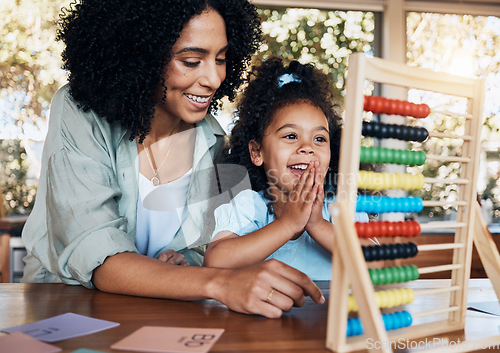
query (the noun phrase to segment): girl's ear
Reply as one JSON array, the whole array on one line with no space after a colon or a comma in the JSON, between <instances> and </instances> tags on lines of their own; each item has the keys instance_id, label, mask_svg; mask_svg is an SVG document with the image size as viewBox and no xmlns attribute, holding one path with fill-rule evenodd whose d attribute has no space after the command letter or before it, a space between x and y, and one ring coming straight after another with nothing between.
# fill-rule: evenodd
<instances>
[{"instance_id":1,"label":"girl's ear","mask_svg":"<svg viewBox=\"0 0 500 353\"><path fill-rule=\"evenodd\" d=\"M251 140L248 145L250 156L251 159L253 164L257 166L261 166L263 163L263 161L261 153L261 147L259 143L254 140Z\"/></svg>"}]
</instances>

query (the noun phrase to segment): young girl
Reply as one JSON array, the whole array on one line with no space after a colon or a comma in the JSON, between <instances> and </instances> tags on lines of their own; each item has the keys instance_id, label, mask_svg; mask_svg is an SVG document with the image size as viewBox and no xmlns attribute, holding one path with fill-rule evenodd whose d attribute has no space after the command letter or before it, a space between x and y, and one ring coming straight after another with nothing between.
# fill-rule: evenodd
<instances>
[{"instance_id":1,"label":"young girl","mask_svg":"<svg viewBox=\"0 0 500 353\"><path fill-rule=\"evenodd\" d=\"M206 266L236 268L272 258L277 259L302 271L314 280L329 280L331 273L331 251L333 244L333 229L328 208L334 197L329 191L325 199L324 180L329 190L334 191L334 179L338 166L340 131L339 118L335 110L333 90L327 76L310 65L303 65L295 61L286 68L279 58L271 58L255 69L255 77L246 90L238 107L239 119L232 132L228 162L242 165L248 168L253 190L242 191L228 204L223 205L215 210L216 227L204 260Z\"/></svg>"}]
</instances>

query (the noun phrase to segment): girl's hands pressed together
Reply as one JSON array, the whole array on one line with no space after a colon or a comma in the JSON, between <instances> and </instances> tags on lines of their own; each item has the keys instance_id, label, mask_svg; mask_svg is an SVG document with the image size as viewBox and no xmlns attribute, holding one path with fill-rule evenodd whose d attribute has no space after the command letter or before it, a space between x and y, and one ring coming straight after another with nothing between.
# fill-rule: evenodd
<instances>
[{"instance_id":1,"label":"girl's hands pressed together","mask_svg":"<svg viewBox=\"0 0 500 353\"><path fill-rule=\"evenodd\" d=\"M288 224L291 225L296 233L303 232L306 226L310 221L312 211L318 198L319 188L322 184L317 182L320 172L319 167L319 163L316 161L310 163L290 193L288 199L283 208L283 211L280 218ZM322 199L320 204L315 206L319 209L319 215L322 219Z\"/></svg>"},{"instance_id":2,"label":"girl's hands pressed together","mask_svg":"<svg viewBox=\"0 0 500 353\"><path fill-rule=\"evenodd\" d=\"M314 187L316 191L314 200L312 206L310 217L305 227L306 231L310 232L313 231L314 233L314 228L316 227L325 221L322 214L324 198L325 196L324 191L323 180L324 176L321 173L320 168L314 168Z\"/></svg>"},{"instance_id":3,"label":"girl's hands pressed together","mask_svg":"<svg viewBox=\"0 0 500 353\"><path fill-rule=\"evenodd\" d=\"M305 227L305 229L311 237L325 249L331 252L333 245L333 237L334 231L332 223L324 219L322 215L324 198L325 197L323 183L323 177L320 172L319 168L316 168L315 177L315 189L317 190L315 199L312 205L310 217Z\"/></svg>"}]
</instances>

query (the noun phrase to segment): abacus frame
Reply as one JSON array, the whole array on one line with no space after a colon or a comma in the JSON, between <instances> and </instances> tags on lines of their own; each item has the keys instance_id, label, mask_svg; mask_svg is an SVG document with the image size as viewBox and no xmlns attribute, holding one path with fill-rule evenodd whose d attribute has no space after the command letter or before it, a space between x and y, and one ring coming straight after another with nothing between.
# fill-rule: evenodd
<instances>
[{"instance_id":1,"label":"abacus frame","mask_svg":"<svg viewBox=\"0 0 500 353\"><path fill-rule=\"evenodd\" d=\"M479 79L470 79L449 74L405 65L378 58L368 58L362 52L350 55L345 100L345 120L342 135L337 200L330 208L336 236L336 244L332 252L332 277L330 291L326 347L336 352L347 352L366 349L366 339L370 337L379 342L389 342L404 338L410 340L464 329L465 323L468 284L470 273L474 232L474 217L478 215L476 197L476 182L479 163L480 135L482 123L482 110L484 98L484 81ZM385 330L380 311L375 302L373 287L354 226L354 215L356 207L357 185L357 175L359 171L359 164L365 81L389 85L407 89L412 88L466 98L468 102L465 124L465 135L469 137L463 140L461 180L465 180L459 191L459 200L469 200L459 205L461 212L457 212L457 222L445 224L434 222L424 229L455 228L455 243L453 249L453 262L450 268L452 286L458 286L458 290L450 292L450 307L442 311L449 317L445 320L399 329L389 333ZM358 313L364 328L364 335L346 338L347 315L347 306L349 286L358 305ZM500 260L496 251L490 252L489 257L495 260L491 271L499 272ZM374 348L369 351L389 353L393 350L386 345ZM487 230L480 236L484 241ZM495 337L494 342L499 341L500 337Z\"/></svg>"}]
</instances>

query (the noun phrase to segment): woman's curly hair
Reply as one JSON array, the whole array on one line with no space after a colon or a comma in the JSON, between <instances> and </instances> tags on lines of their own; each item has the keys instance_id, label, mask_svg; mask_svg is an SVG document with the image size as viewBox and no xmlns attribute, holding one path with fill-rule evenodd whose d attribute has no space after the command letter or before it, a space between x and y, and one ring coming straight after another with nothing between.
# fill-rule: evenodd
<instances>
[{"instance_id":1,"label":"woman's curly hair","mask_svg":"<svg viewBox=\"0 0 500 353\"><path fill-rule=\"evenodd\" d=\"M338 106L334 103L336 99L336 94L328 77L310 64L301 64L297 61L292 61L288 67L284 66L281 57L270 57L252 70L251 75L251 80L238 103L237 110L237 118L230 137L228 149L224 162L242 165L247 168L252 187L256 191L267 190L268 184L264 168L255 166L251 160L248 145L252 139L261 145L265 131L270 124L277 110L283 107L303 102L309 102L318 107L323 111L328 121L331 153L330 166L324 181L328 191L335 191L340 145L341 119L337 111ZM282 85L278 84L280 77L284 74L293 74L294 80Z\"/></svg>"},{"instance_id":2,"label":"woman's curly hair","mask_svg":"<svg viewBox=\"0 0 500 353\"><path fill-rule=\"evenodd\" d=\"M226 78L215 94L210 106L210 111L219 106L221 98L227 96L230 100L234 99L236 91L245 80L245 71L248 67L252 55L259 48L262 38L260 21L254 5L245 0L161 0L157 1L143 0L80 0L70 4L69 8L64 8L60 18L57 38L66 44L62 55L64 64L63 68L69 71L70 93L84 111L92 110L110 122L118 122L131 132L131 140L138 136L141 142L149 132L151 119L154 113L155 95L159 87L164 86L163 97L167 93L162 76L163 70L171 59L173 46L188 21L208 8L214 8L225 21L228 44L226 72Z\"/></svg>"}]
</instances>

